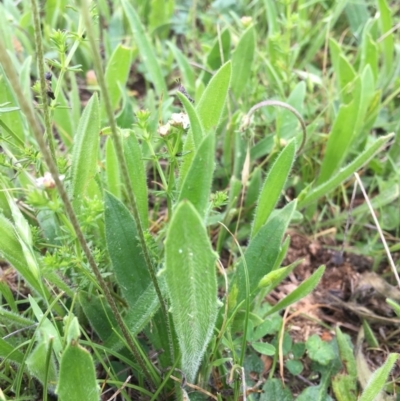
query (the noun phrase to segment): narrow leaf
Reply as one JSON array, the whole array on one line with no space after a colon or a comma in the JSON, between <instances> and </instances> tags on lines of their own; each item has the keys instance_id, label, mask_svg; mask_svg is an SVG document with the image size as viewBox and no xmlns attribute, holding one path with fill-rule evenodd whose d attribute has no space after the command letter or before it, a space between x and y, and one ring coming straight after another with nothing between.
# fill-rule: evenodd
<instances>
[{"instance_id":1,"label":"narrow leaf","mask_svg":"<svg viewBox=\"0 0 400 401\"><path fill-rule=\"evenodd\" d=\"M78 299L81 306L85 315L93 328L103 342L113 334L113 328L117 327L116 321L111 309L105 300L100 298L95 294L91 296L87 293L82 291L78 293Z\"/></svg>"},{"instance_id":2,"label":"narrow leaf","mask_svg":"<svg viewBox=\"0 0 400 401\"><path fill-rule=\"evenodd\" d=\"M136 137L132 131L128 137L124 138L124 152L130 179L133 190L136 200L143 229L147 229L149 224L148 217L148 198L147 179L145 166L143 160L142 150Z\"/></svg>"},{"instance_id":3,"label":"narrow leaf","mask_svg":"<svg viewBox=\"0 0 400 401\"><path fill-rule=\"evenodd\" d=\"M204 218L206 214L209 199L214 168L214 162L215 136L211 134L204 138L195 155L189 170L182 184L182 188L179 197L178 202L185 199L190 201L195 207L202 218Z\"/></svg>"},{"instance_id":4,"label":"narrow leaf","mask_svg":"<svg viewBox=\"0 0 400 401\"><path fill-rule=\"evenodd\" d=\"M133 306L140 296L146 289L150 283L150 277L137 235L137 230L135 222L129 211L124 204L109 192L105 192L105 224L107 248L111 259L116 279L121 289L122 293L130 306Z\"/></svg>"},{"instance_id":5,"label":"narrow leaf","mask_svg":"<svg viewBox=\"0 0 400 401\"><path fill-rule=\"evenodd\" d=\"M270 356L275 355L276 351L275 347L271 344L260 342L253 342L251 345L256 351L264 355L268 355Z\"/></svg>"},{"instance_id":6,"label":"narrow leaf","mask_svg":"<svg viewBox=\"0 0 400 401\"><path fill-rule=\"evenodd\" d=\"M114 51L109 60L105 72L105 80L109 92L112 109L115 111L121 98L121 92L118 83L123 87L125 87L128 77L131 65L132 55L132 49L120 44L119 44ZM106 118L106 115L104 103L102 101L101 113L102 119Z\"/></svg>"},{"instance_id":7,"label":"narrow leaf","mask_svg":"<svg viewBox=\"0 0 400 401\"><path fill-rule=\"evenodd\" d=\"M252 239L244 254L249 276L250 292L251 296L254 297L258 288L259 283L262 278L272 270L280 253L280 248L283 236L294 212L297 202L293 201L277 212L259 231ZM242 301L245 297L246 291L246 282L243 261L241 261L237 267L238 302Z\"/></svg>"},{"instance_id":8,"label":"narrow leaf","mask_svg":"<svg viewBox=\"0 0 400 401\"><path fill-rule=\"evenodd\" d=\"M199 145L204 136L203 128L199 117L194 107L190 101L183 94L178 92L177 95L184 107L186 112L188 115L190 123L190 128L192 132L195 145L197 149Z\"/></svg>"},{"instance_id":9,"label":"narrow leaf","mask_svg":"<svg viewBox=\"0 0 400 401\"><path fill-rule=\"evenodd\" d=\"M381 29L381 34L385 37L382 41L383 50L384 54L384 59L385 75L387 79L389 76L390 78L393 66L394 50L394 38L392 30L393 25L391 8L388 5L386 0L377 0L377 3L379 11L379 21Z\"/></svg>"},{"instance_id":10,"label":"narrow leaf","mask_svg":"<svg viewBox=\"0 0 400 401\"><path fill-rule=\"evenodd\" d=\"M145 290L141 292L140 296L132 307L131 306L124 317L125 322L130 331L131 335L136 335L146 326L159 308L159 300L155 291L153 284L150 284ZM117 333L113 332L104 343L104 346L116 350L121 349L124 345L121 339L122 335L119 329L117 329ZM162 292L164 295L165 289L164 279L159 279L159 284Z\"/></svg>"},{"instance_id":11,"label":"narrow leaf","mask_svg":"<svg viewBox=\"0 0 400 401\"><path fill-rule=\"evenodd\" d=\"M183 76L183 80L188 87L188 90L193 90L195 86L195 79L193 69L189 63L188 59L176 45L168 40L167 44L171 50L178 65L179 69Z\"/></svg>"},{"instance_id":12,"label":"narrow leaf","mask_svg":"<svg viewBox=\"0 0 400 401\"><path fill-rule=\"evenodd\" d=\"M353 100L350 104L346 105L342 104L337 115L331 131L329 137L326 147L325 155L322 164L320 174L317 181L318 185L327 181L340 167L342 162L350 149L349 148L353 138L354 129L357 119L358 104Z\"/></svg>"},{"instance_id":13,"label":"narrow leaf","mask_svg":"<svg viewBox=\"0 0 400 401\"><path fill-rule=\"evenodd\" d=\"M252 69L256 42L254 26L250 26L242 35L232 56L232 91L237 99L241 95L251 74Z\"/></svg>"},{"instance_id":14,"label":"narrow leaf","mask_svg":"<svg viewBox=\"0 0 400 401\"><path fill-rule=\"evenodd\" d=\"M114 142L113 142L111 137L108 137L106 143L105 147L106 155L106 168L107 188L113 195L119 199L121 199L121 177L118 160L114 146Z\"/></svg>"},{"instance_id":15,"label":"narrow leaf","mask_svg":"<svg viewBox=\"0 0 400 401\"><path fill-rule=\"evenodd\" d=\"M383 391L388 377L391 371L399 356L400 355L396 353L391 353L388 357L384 364L373 373L369 381L367 386L358 401L374 401L381 391Z\"/></svg>"},{"instance_id":16,"label":"narrow leaf","mask_svg":"<svg viewBox=\"0 0 400 401\"><path fill-rule=\"evenodd\" d=\"M205 132L207 134L212 130L217 128L219 122L226 102L231 75L231 62L229 61L222 66L210 81L201 98L197 106L198 114Z\"/></svg>"},{"instance_id":17,"label":"narrow leaf","mask_svg":"<svg viewBox=\"0 0 400 401\"><path fill-rule=\"evenodd\" d=\"M263 185L259 198L253 222L251 237L254 237L267 220L279 199L291 169L295 157L296 145L293 139L281 152L270 169Z\"/></svg>"},{"instance_id":18,"label":"narrow leaf","mask_svg":"<svg viewBox=\"0 0 400 401\"><path fill-rule=\"evenodd\" d=\"M311 292L318 284L325 270L325 266L320 266L309 278L304 281L293 291L274 306L267 312L267 316L287 307L303 298Z\"/></svg>"},{"instance_id":19,"label":"narrow leaf","mask_svg":"<svg viewBox=\"0 0 400 401\"><path fill-rule=\"evenodd\" d=\"M154 85L159 96L162 94L167 95L167 89L158 60L155 53L154 48L146 34L146 33L137 13L130 3L126 0L120 0L123 7L131 29L141 57L152 82Z\"/></svg>"},{"instance_id":20,"label":"narrow leaf","mask_svg":"<svg viewBox=\"0 0 400 401\"><path fill-rule=\"evenodd\" d=\"M321 198L321 196L328 195L330 191L332 191L344 181L350 177L356 171L364 165L368 163L375 154L379 152L383 146L389 142L394 136L394 134L390 134L379 138L367 149L358 156L350 163L331 178L324 183L315 188L309 193L303 196L300 193L299 200L299 208L302 208L312 203Z\"/></svg>"},{"instance_id":21,"label":"narrow leaf","mask_svg":"<svg viewBox=\"0 0 400 401\"><path fill-rule=\"evenodd\" d=\"M207 64L212 70L216 70L225 62L229 59L230 46L231 42L230 32L228 28L225 28L221 33L215 40L207 56Z\"/></svg>"},{"instance_id":22,"label":"narrow leaf","mask_svg":"<svg viewBox=\"0 0 400 401\"><path fill-rule=\"evenodd\" d=\"M215 267L216 256L213 251L204 225L201 218L193 206L188 202L180 202L174 213L169 227L165 244L166 270L166 279L171 305L171 310L182 356L181 367L185 374L188 381L193 382L207 345L213 332L217 311L217 285Z\"/></svg>"},{"instance_id":23,"label":"narrow leaf","mask_svg":"<svg viewBox=\"0 0 400 401\"><path fill-rule=\"evenodd\" d=\"M13 111L6 113L1 113L1 118L2 122L12 130L12 137L10 138L11 142L17 145L23 145L25 141L25 137L24 132L28 132L24 126L24 123L22 115L19 111ZM7 107L19 106L15 98L14 93L6 76L4 72L2 67L0 65L0 104L8 103ZM7 23L1 27L9 25ZM4 32L2 29L2 33Z\"/></svg>"},{"instance_id":24,"label":"narrow leaf","mask_svg":"<svg viewBox=\"0 0 400 401\"><path fill-rule=\"evenodd\" d=\"M71 190L74 201L74 206L78 208L80 204L95 176L97 171L97 166L99 143L100 120L99 111L99 104L97 94L94 94L89 101L86 106L81 117L74 140L74 144L72 153L71 172Z\"/></svg>"}]
</instances>

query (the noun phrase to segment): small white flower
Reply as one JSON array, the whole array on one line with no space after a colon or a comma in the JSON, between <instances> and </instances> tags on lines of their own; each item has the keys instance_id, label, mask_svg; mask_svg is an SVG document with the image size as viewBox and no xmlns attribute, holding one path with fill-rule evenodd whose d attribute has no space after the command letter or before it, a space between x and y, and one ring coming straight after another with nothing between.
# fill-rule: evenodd
<instances>
[{"instance_id":1,"label":"small white flower","mask_svg":"<svg viewBox=\"0 0 400 401\"><path fill-rule=\"evenodd\" d=\"M190 123L188 116L188 115L182 112L180 113L173 113L169 122L172 126L179 127L181 127L186 130L189 127Z\"/></svg>"},{"instance_id":2,"label":"small white flower","mask_svg":"<svg viewBox=\"0 0 400 401\"><path fill-rule=\"evenodd\" d=\"M164 136L168 135L171 129L171 126L169 122L167 124L159 126L158 130L157 131L160 135L164 137Z\"/></svg>"},{"instance_id":3,"label":"small white flower","mask_svg":"<svg viewBox=\"0 0 400 401\"><path fill-rule=\"evenodd\" d=\"M42 177L37 178L35 181L36 187L40 189L51 189L55 188L55 182L50 172L45 172L44 176ZM63 180L65 176L63 175L62 175L58 177L61 181Z\"/></svg>"},{"instance_id":4,"label":"small white flower","mask_svg":"<svg viewBox=\"0 0 400 401\"><path fill-rule=\"evenodd\" d=\"M244 26L247 27L252 23L252 17L248 16L243 16L242 18L241 16L241 21Z\"/></svg>"}]
</instances>

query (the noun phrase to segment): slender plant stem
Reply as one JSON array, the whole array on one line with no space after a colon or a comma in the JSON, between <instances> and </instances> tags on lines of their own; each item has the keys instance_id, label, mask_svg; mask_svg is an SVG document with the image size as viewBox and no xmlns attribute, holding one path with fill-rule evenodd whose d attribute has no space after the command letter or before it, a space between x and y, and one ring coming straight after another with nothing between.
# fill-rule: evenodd
<instances>
[{"instance_id":1,"label":"slender plant stem","mask_svg":"<svg viewBox=\"0 0 400 401\"><path fill-rule=\"evenodd\" d=\"M281 107L287 109L295 115L299 121L301 126L303 135L301 144L297 151L297 155L302 151L306 142L307 136L307 131L305 121L297 110L287 103L281 101L275 100L266 100L256 104L252 107L244 118L242 128L240 129L244 130L247 129L250 124L251 120L251 116L253 115L255 111L262 107L272 106L275 107Z\"/></svg>"},{"instance_id":2,"label":"slender plant stem","mask_svg":"<svg viewBox=\"0 0 400 401\"><path fill-rule=\"evenodd\" d=\"M47 135L48 143L50 149L50 153L53 160L56 164L55 146L55 142L53 137L50 119L45 79L44 63L43 48L40 27L40 19L37 4L35 0L31 0L32 13L33 17L36 49L37 54L37 58L39 73L39 77L41 93L42 100L44 121L45 131Z\"/></svg>"},{"instance_id":3,"label":"slender plant stem","mask_svg":"<svg viewBox=\"0 0 400 401\"><path fill-rule=\"evenodd\" d=\"M354 174L363 194L377 229L381 239L389 261L391 267L396 280L400 289L400 278L396 266L394 262L388 246L378 220L374 211L372 205L364 187L359 175L355 172Z\"/></svg>"},{"instance_id":4,"label":"slender plant stem","mask_svg":"<svg viewBox=\"0 0 400 401\"><path fill-rule=\"evenodd\" d=\"M135 197L130 179L121 141L117 128L109 94L106 84L100 56L97 45L89 12L88 4L86 0L82 0L81 5L82 14L88 38L92 52L94 65L97 78L99 84L111 130L112 136L124 183L127 189L128 199L129 203L135 222L145 261L161 306L162 311L167 329L171 348L171 352L173 352L172 338L169 324L167 308L158 283L155 271L145 239L144 233Z\"/></svg>"},{"instance_id":5,"label":"slender plant stem","mask_svg":"<svg viewBox=\"0 0 400 401\"><path fill-rule=\"evenodd\" d=\"M34 135L45 162L55 182L59 194L64 204L66 213L75 231L78 241L99 284L102 289L125 339L137 361L150 382L154 381L147 368L125 324L105 281L104 280L97 265L81 230L80 225L66 191L60 179L57 166L47 146L42 134L42 130L36 118L31 104L25 96L20 85L18 77L14 67L5 47L4 42L0 40L0 61L13 89L22 111L25 115Z\"/></svg>"}]
</instances>

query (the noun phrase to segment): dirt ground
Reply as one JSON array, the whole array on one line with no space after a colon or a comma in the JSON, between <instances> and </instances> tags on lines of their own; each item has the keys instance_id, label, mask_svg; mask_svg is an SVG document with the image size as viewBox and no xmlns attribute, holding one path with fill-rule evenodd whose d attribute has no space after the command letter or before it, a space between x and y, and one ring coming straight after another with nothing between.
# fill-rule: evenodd
<instances>
[{"instance_id":1,"label":"dirt ground","mask_svg":"<svg viewBox=\"0 0 400 401\"><path fill-rule=\"evenodd\" d=\"M333 249L334 242L325 238L313 240L296 232L290 232L291 238L291 244L284 265L292 263L299 259L305 260L293 271L291 275L268 296L268 301L274 304L295 289L302 281L306 279L321 265L327 266L325 272L317 288L305 298L293 305L285 315L286 326L294 342L305 342L310 335L318 334L323 341L330 341L335 335L334 328L338 325L342 331L350 335L355 345L364 319L368 323L379 345L378 347L369 347L366 340L362 342L362 353L372 372L382 365L390 352L400 352L400 345L398 341L400 319L396 317L392 310L386 303L386 297L400 302L400 290L383 279L384 273L391 277L393 276L388 265L379 266L379 275L372 272L372 260L362 256L353 254L341 254ZM398 361L391 374L391 378L398 378L400 374L400 365Z\"/></svg>"}]
</instances>

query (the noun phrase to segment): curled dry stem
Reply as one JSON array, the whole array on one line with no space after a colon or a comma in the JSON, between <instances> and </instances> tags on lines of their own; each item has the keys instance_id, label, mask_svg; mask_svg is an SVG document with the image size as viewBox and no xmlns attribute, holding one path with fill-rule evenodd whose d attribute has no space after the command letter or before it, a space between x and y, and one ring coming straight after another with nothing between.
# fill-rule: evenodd
<instances>
[{"instance_id":1,"label":"curled dry stem","mask_svg":"<svg viewBox=\"0 0 400 401\"><path fill-rule=\"evenodd\" d=\"M241 130L244 131L250 126L251 118L255 111L262 107L271 106L276 106L284 108L288 110L294 114L299 121L302 129L303 136L301 144L297 152L298 155L304 147L307 137L307 133L305 121L297 110L287 103L281 101L275 100L265 100L254 105L245 116L243 120Z\"/></svg>"}]
</instances>

